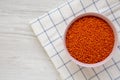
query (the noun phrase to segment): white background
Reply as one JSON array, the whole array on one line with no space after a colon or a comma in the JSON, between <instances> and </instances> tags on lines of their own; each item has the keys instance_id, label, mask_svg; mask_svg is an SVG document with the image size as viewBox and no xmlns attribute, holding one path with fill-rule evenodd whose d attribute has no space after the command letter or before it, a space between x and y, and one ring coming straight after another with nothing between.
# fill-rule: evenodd
<instances>
[{"instance_id":1,"label":"white background","mask_svg":"<svg viewBox=\"0 0 120 80\"><path fill-rule=\"evenodd\" d=\"M35 37L33 32L28 23L30 21L35 18L36 18L41 15L42 15L52 9L65 2L65 0L0 0L0 80L60 80L59 75L56 71L53 65L47 55L44 51L36 37Z\"/></svg>"}]
</instances>

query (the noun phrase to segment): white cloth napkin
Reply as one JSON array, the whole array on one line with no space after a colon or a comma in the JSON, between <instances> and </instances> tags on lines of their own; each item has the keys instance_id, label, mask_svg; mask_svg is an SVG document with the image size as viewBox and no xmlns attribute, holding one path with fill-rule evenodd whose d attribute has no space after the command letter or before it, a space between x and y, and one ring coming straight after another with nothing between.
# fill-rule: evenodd
<instances>
[{"instance_id":1,"label":"white cloth napkin","mask_svg":"<svg viewBox=\"0 0 120 80\"><path fill-rule=\"evenodd\" d=\"M61 78L64 80L120 80L120 46L118 46L118 50L116 52L114 56L110 61L103 65L95 68L86 68L76 65L68 56L64 50L63 43L63 38L62 38L67 25L69 24L72 19L79 15L83 13L90 12L94 12L99 13L106 16L107 17L112 21L115 26L117 30L119 35L120 35L120 0L70 0L56 8L40 17L30 22L32 28L35 34L38 38L46 52L49 56L51 60L55 66L56 70L60 73Z\"/></svg>"}]
</instances>

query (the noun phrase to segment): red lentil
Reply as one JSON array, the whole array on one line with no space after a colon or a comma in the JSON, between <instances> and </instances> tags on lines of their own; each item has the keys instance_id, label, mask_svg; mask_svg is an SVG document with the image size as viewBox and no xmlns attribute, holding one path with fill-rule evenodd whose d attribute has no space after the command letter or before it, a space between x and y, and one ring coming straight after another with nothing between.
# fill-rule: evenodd
<instances>
[{"instance_id":1,"label":"red lentil","mask_svg":"<svg viewBox=\"0 0 120 80\"><path fill-rule=\"evenodd\" d=\"M73 57L77 60L81 62L91 64L99 62L103 60L107 57L108 57L111 52L113 48L114 42L114 34L112 29L107 22L106 22L102 19L97 17L91 16L87 16L83 17L79 19L72 23L68 30L66 34L66 46L68 50L68 51L72 57Z\"/></svg>"}]
</instances>

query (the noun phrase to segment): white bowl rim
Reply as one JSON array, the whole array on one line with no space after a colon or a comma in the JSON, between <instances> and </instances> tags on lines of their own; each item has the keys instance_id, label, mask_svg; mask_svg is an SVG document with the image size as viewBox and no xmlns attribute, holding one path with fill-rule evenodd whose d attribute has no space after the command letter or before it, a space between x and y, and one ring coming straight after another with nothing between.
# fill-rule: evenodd
<instances>
[{"instance_id":1,"label":"white bowl rim","mask_svg":"<svg viewBox=\"0 0 120 80\"><path fill-rule=\"evenodd\" d=\"M112 22L106 17L101 14L93 12L87 12L89 13L85 13L81 14L73 19L67 27L64 34L64 41L63 39L64 43L64 48L67 53L72 60L73 61L77 64L84 67L96 67L104 64L110 60L115 52L116 52L118 41L118 35L116 30ZM107 58L100 62L92 64L89 64L81 62L72 57L67 49L66 44L66 37L67 31L73 22L80 18L85 17L86 16L94 16L102 19L108 23L112 29L114 34L114 38L115 38L113 49L109 56Z\"/></svg>"}]
</instances>

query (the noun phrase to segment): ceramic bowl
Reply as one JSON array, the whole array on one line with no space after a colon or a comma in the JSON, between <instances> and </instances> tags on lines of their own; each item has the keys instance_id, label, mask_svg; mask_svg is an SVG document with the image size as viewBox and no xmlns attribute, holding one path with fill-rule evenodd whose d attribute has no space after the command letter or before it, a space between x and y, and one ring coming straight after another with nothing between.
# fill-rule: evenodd
<instances>
[{"instance_id":1,"label":"ceramic bowl","mask_svg":"<svg viewBox=\"0 0 120 80\"><path fill-rule=\"evenodd\" d=\"M88 12L90 13L85 13L80 15L73 19L67 27L65 31L64 38L64 44L65 50L72 60L77 64L84 67L96 67L104 64L111 59L115 52L117 48L118 41L118 37L117 32L114 25L112 23L108 18L100 14L96 13ZM67 49L66 44L66 34L68 30L72 23L73 23L77 20L83 17L85 17L86 16L94 16L102 19L108 23L112 29L114 34L115 42L114 40L114 45L112 51L108 57L105 57L107 58L103 60L103 61L92 64L89 64L81 62L77 60L73 57L72 57ZM109 46L108 45L108 47L109 47Z\"/></svg>"}]
</instances>

